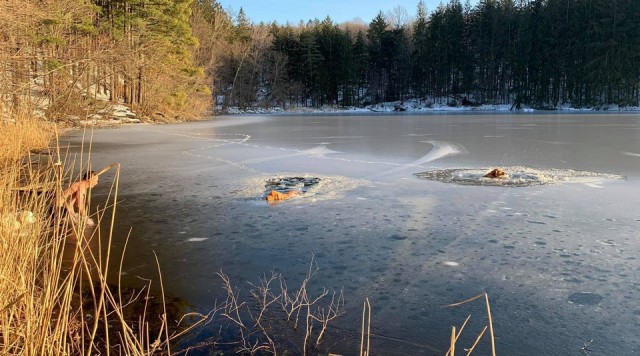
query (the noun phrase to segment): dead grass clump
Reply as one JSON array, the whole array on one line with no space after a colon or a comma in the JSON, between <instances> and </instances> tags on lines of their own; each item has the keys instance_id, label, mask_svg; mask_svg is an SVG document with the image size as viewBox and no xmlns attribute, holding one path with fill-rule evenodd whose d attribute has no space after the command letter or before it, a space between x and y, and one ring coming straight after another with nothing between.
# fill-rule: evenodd
<instances>
[{"instance_id":1,"label":"dead grass clump","mask_svg":"<svg viewBox=\"0 0 640 356\"><path fill-rule=\"evenodd\" d=\"M47 149L53 137L53 129L52 125L44 121L25 114L26 115L17 115L15 120L11 121L4 121L0 122L0 135L3 139L0 142L0 164L5 165L20 160L32 150Z\"/></svg>"},{"instance_id":2,"label":"dead grass clump","mask_svg":"<svg viewBox=\"0 0 640 356\"><path fill-rule=\"evenodd\" d=\"M54 197L72 183L73 163L61 161L59 150L44 156L44 161L34 162L28 151L48 146L50 137L38 122L25 119L2 125L2 134L17 138L3 142L3 168L0 172L0 306L0 355L87 355L102 354L139 355L170 351L169 344L177 334L168 332L167 311L164 301L157 316L148 307L149 295L138 295L144 304L134 326L130 313L131 299L123 300L120 288L109 286L106 279L107 273L118 266L111 263L111 244L113 225L105 229L87 227L87 220L65 219L61 207L55 207ZM118 193L119 167L117 168L108 199L92 215L99 225L106 213L114 222ZM79 162L85 162L80 172L91 168L90 162L82 157ZM158 330L149 331L152 323Z\"/></svg>"}]
</instances>

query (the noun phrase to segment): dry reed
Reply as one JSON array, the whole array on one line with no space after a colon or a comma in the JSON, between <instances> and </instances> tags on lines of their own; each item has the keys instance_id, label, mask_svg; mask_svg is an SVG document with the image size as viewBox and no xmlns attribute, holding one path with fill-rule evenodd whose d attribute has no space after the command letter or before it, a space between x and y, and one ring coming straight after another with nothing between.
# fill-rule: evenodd
<instances>
[{"instance_id":1,"label":"dry reed","mask_svg":"<svg viewBox=\"0 0 640 356\"><path fill-rule=\"evenodd\" d=\"M25 115L21 115L20 118L14 121L8 121L0 122L0 137L3 137L0 141L0 164L3 170L7 170L10 168L18 168L14 164L24 158L27 153L36 150L47 149L52 138L53 129L52 125L32 117Z\"/></svg>"},{"instance_id":2,"label":"dry reed","mask_svg":"<svg viewBox=\"0 0 640 356\"><path fill-rule=\"evenodd\" d=\"M446 307L457 307L471 302L484 297L486 308L488 323L479 334L470 348L464 349L467 351L466 355L471 355L487 329L488 327L490 331L490 338L492 355L496 356L495 337L493 329L493 322L488 295L486 292L470 298L463 301L447 305ZM455 333L455 325L453 328L450 345L450 347L446 355L455 356L455 350L458 339L471 316L469 315L465 320L458 333Z\"/></svg>"},{"instance_id":3,"label":"dry reed","mask_svg":"<svg viewBox=\"0 0 640 356\"><path fill-rule=\"evenodd\" d=\"M110 270L111 244L118 191L119 167L115 172L115 177L105 207L91 214L100 223L106 214L111 214L112 224L105 236L99 227L89 228L86 220L64 219L63 207L56 207L55 199L69 183L74 162L63 162L58 146L44 154L33 155L29 152L46 149L52 140L55 129L44 122L22 115L14 121L0 124L0 158L0 211L0 355L89 355L98 354L145 355L160 351L168 353L170 340L165 310L156 340L150 340L149 322L144 314L136 330L124 311L125 305L117 291L108 285L106 277ZM80 159L80 171L90 168L90 156L83 147Z\"/></svg>"},{"instance_id":4,"label":"dry reed","mask_svg":"<svg viewBox=\"0 0 640 356\"><path fill-rule=\"evenodd\" d=\"M366 356L370 355L370 347L371 325L371 306L368 298L366 298L363 304L361 335L360 351L359 354L361 356Z\"/></svg>"}]
</instances>

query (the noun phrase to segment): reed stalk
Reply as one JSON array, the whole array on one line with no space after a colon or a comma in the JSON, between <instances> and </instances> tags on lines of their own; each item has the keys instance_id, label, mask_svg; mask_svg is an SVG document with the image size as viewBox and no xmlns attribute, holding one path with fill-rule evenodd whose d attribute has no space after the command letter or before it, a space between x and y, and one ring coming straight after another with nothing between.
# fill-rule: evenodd
<instances>
[{"instance_id":1,"label":"reed stalk","mask_svg":"<svg viewBox=\"0 0 640 356\"><path fill-rule=\"evenodd\" d=\"M108 229L90 228L84 219L78 222L65 218L61 207L57 207L56 198L73 180L72 172L80 172L91 168L90 144L82 148L79 159L69 162L61 155L57 127L18 112L14 122L0 123L0 202L0 355L93 355L98 354L147 355L160 350L169 352L170 335L166 323L166 310L161 327L162 341L153 345L148 342L149 326L145 322L135 329L127 318L119 292L114 292L107 282L112 257L111 244L113 236L120 170L118 165L105 208L93 212L92 216L100 223L106 214L111 214L111 225ZM73 165L79 161L78 169ZM102 231L108 231L104 237Z\"/></svg>"}]
</instances>

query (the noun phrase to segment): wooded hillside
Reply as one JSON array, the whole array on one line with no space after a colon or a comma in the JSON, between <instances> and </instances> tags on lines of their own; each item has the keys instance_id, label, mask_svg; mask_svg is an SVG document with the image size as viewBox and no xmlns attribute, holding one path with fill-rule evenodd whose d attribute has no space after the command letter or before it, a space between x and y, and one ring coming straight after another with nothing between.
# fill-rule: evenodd
<instances>
[{"instance_id":1,"label":"wooded hillside","mask_svg":"<svg viewBox=\"0 0 640 356\"><path fill-rule=\"evenodd\" d=\"M51 120L88 117L106 103L123 103L144 116L185 119L199 117L215 104L223 110L231 107L352 106L416 99L452 105L502 104L548 108L569 105L580 108L640 106L640 1L629 0L481 0L475 7L453 0L430 11L420 1L413 16L401 8L377 16L369 23L335 23L329 18L296 24L253 24L243 11L231 12L213 0L0 0L0 98L0 115L6 120L17 110L36 110Z\"/></svg>"},{"instance_id":2,"label":"wooded hillside","mask_svg":"<svg viewBox=\"0 0 640 356\"><path fill-rule=\"evenodd\" d=\"M639 106L640 55L640 2L634 0L481 0L476 6L464 5L458 0L451 0L429 12L421 1L412 19L401 7L386 14L380 13L367 25L354 23L336 24L329 18L292 25L246 25L245 56L225 64L215 91L225 95L224 105L241 107L278 105L339 106L374 104L384 102L431 98L449 104L511 104L516 108L523 105L539 108L553 108L566 104L576 107L603 108L611 105ZM270 37L265 43L265 31Z\"/></svg>"},{"instance_id":3,"label":"wooded hillside","mask_svg":"<svg viewBox=\"0 0 640 356\"><path fill-rule=\"evenodd\" d=\"M40 110L51 120L64 120L89 114L105 102L124 103L143 115L153 115L157 110L172 116L198 115L210 105L210 94L202 70L194 63L192 52L198 45L191 28L192 0L0 0L0 35L2 39L0 46L0 102L5 118L16 110Z\"/></svg>"}]
</instances>

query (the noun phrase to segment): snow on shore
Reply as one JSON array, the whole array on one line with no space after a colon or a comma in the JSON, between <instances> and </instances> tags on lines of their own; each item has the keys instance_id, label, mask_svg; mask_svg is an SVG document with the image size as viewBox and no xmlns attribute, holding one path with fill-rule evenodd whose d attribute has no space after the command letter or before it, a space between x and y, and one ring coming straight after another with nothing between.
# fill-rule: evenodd
<instances>
[{"instance_id":1,"label":"snow on shore","mask_svg":"<svg viewBox=\"0 0 640 356\"><path fill-rule=\"evenodd\" d=\"M431 100L427 101L422 101L414 99L401 102L389 102L361 107L338 107L334 106L312 107L292 106L285 109L280 107L240 109L236 107L231 107L224 110L220 107L216 107L216 112L226 114L267 114L290 113L335 113L400 112L430 113L437 112L503 112L512 111L511 104L495 105L465 106L452 106L444 104L435 103ZM558 107L555 111L559 111L563 112L572 111L590 112L595 111L602 112L606 111L617 112L628 112L640 111L640 107L620 107L616 105L611 105L597 109L593 108L574 108L569 105ZM523 105L520 110L513 110L517 112L542 112L550 110L537 110Z\"/></svg>"}]
</instances>

